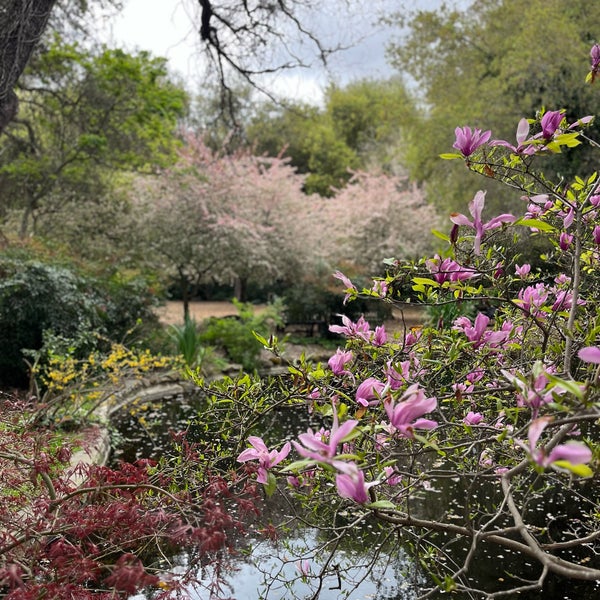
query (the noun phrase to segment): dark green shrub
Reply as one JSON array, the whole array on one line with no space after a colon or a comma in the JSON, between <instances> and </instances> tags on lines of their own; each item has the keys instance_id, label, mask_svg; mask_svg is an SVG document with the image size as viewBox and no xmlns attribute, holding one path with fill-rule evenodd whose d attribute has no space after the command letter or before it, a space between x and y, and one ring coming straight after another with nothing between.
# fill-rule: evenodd
<instances>
[{"instance_id":1,"label":"dark green shrub","mask_svg":"<svg viewBox=\"0 0 600 600\"><path fill-rule=\"evenodd\" d=\"M281 317L282 305L280 301L275 302L259 313L255 313L254 307L250 304L240 303L234 300L239 313L238 317L210 318L204 323L200 338L205 345L211 345L224 350L229 360L240 365L247 371L253 371L260 365L258 361L262 346L252 332L256 332L267 338L279 327L283 324Z\"/></svg>"},{"instance_id":2,"label":"dark green shrub","mask_svg":"<svg viewBox=\"0 0 600 600\"><path fill-rule=\"evenodd\" d=\"M0 355L0 386L24 386L28 380L28 367L24 358L43 347L45 331L55 339L59 338L77 356L84 356L92 350L108 346L110 341L123 341L140 323L156 321L152 309L152 297L144 283L137 280L127 281L116 275L105 278L83 274L70 265L45 263L25 256L0 256L0 337L2 344Z\"/></svg>"}]
</instances>

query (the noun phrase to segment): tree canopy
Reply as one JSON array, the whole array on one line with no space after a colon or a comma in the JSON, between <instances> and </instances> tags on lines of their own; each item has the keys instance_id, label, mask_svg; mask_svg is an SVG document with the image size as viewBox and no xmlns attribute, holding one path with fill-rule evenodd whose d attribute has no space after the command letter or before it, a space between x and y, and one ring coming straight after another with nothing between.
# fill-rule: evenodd
<instances>
[{"instance_id":1,"label":"tree canopy","mask_svg":"<svg viewBox=\"0 0 600 600\"><path fill-rule=\"evenodd\" d=\"M425 182L430 196L438 205L455 210L463 208L465 192L474 192L473 185L460 165L449 165L438 160L439 148L451 146L454 127L465 125L490 128L496 137L515 139L514 124L522 117L532 115L542 107L552 110L568 107L568 115L575 117L593 113L597 104L591 90L581 85L589 50L600 27L600 16L589 8L589 3L578 0L566 4L558 0L482 0L462 10L445 5L435 10L419 10L390 16L390 22L399 27L406 27L406 34L389 47L389 59L399 71L408 75L416 82L415 88L426 113L415 122L415 135L407 156L411 176L418 181ZM553 159L552 171L566 175L590 169L590 149L576 154L564 152ZM487 184L501 204L510 203L509 194L490 180Z\"/></svg>"},{"instance_id":2,"label":"tree canopy","mask_svg":"<svg viewBox=\"0 0 600 600\"><path fill-rule=\"evenodd\" d=\"M105 196L110 178L106 174L117 171L147 170L168 164L178 143L176 132L178 121L186 111L187 94L169 79L165 59L152 57L146 52L130 55L118 49L87 50L76 43L67 43L57 36L43 52L37 54L26 69L17 89L21 108L19 114L8 127L1 141L3 160L0 170L0 185L3 191L3 213L15 208L20 214L20 236L25 236L40 217L59 213L66 204L93 200Z\"/></svg>"}]
</instances>

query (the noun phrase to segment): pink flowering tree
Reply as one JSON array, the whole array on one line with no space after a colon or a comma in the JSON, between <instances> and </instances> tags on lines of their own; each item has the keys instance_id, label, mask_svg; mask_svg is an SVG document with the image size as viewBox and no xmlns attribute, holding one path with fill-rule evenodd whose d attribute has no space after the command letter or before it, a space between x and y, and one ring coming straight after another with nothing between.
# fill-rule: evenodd
<instances>
[{"instance_id":1,"label":"pink flowering tree","mask_svg":"<svg viewBox=\"0 0 600 600\"><path fill-rule=\"evenodd\" d=\"M381 325L342 316L330 329L341 336L340 346L325 364L290 363L288 380L270 402L320 419L321 428L300 429L286 458L268 467L268 495L284 498L313 526L328 532L327 539L293 559L305 561L300 577L317 593L333 578L344 575L332 567L341 539L362 536L361 524L378 521L380 552L391 543L413 550L425 577L419 586L425 598L446 591L469 597L500 598L557 588L583 589L581 597L588 597L592 588L577 588L600 579L597 541L600 537L600 509L595 474L600 456L597 426L600 415L600 287L596 278L600 259L600 173L583 173L571 181L551 181L543 175L544 163L560 152L576 152L579 144L599 145L587 133L593 117L567 119L561 107L522 120L517 127L516 141L495 139L493 133L465 126L456 129L455 152L442 155L446 160L462 160L472 172L507 183L522 199L522 210L514 214L488 214L485 189L465 201L465 213L450 214L446 225L435 232L438 250L416 261L388 261L388 273L361 287L342 272L336 273L347 303L361 297L378 298L400 310L415 303L430 305L471 302L477 309L475 316L459 316L453 323L393 332ZM545 251L534 267L507 247L513 240L543 238ZM264 477L265 460L242 448L238 457L247 469L247 478ZM490 558L494 577L485 579L476 568ZM268 452L288 452L283 440L271 439ZM261 406L269 405L268 386L261 386ZM276 339L263 342L282 358ZM598 70L598 50L594 48L592 74ZM369 219L366 213L353 224L358 227ZM377 246L383 236L372 238Z\"/></svg>"},{"instance_id":2,"label":"pink flowering tree","mask_svg":"<svg viewBox=\"0 0 600 600\"><path fill-rule=\"evenodd\" d=\"M201 283L212 282L234 285L239 300L244 300L245 288L249 282L268 282L296 277L302 265L307 263L301 232L302 219L294 219L289 215L302 215L311 205L312 199L302 192L303 179L283 159L259 157L241 151L231 156L210 150L199 136L187 135L180 151L178 163L170 169L137 181L131 193L136 217L134 230L141 240L142 258L154 268L159 268L180 285L185 304Z\"/></svg>"}]
</instances>

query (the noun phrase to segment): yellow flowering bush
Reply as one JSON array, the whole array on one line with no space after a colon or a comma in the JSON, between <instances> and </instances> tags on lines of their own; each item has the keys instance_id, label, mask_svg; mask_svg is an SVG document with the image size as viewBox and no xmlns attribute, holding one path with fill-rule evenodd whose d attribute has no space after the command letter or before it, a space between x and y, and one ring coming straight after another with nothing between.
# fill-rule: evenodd
<instances>
[{"instance_id":1,"label":"yellow flowering bush","mask_svg":"<svg viewBox=\"0 0 600 600\"><path fill-rule=\"evenodd\" d=\"M38 398L45 404L52 407L56 416L64 409L68 409L71 419L76 414L88 415L120 386L133 381L139 381L152 373L173 370L183 367L180 359L167 356L156 355L147 349L130 349L119 343L113 343L107 353L97 351L91 352L85 359L78 359L71 354L50 354L45 361L34 364L32 368L32 374L37 390Z\"/></svg>"}]
</instances>

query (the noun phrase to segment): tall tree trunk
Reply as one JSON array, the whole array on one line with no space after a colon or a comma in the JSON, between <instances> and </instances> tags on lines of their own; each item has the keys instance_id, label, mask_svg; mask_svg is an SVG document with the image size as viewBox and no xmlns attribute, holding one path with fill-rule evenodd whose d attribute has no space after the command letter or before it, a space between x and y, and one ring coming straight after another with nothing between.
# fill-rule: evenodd
<instances>
[{"instance_id":1,"label":"tall tree trunk","mask_svg":"<svg viewBox=\"0 0 600 600\"><path fill-rule=\"evenodd\" d=\"M18 104L17 98L13 89L26 66L33 50L45 30L49 17L56 0L4 0L3 5L0 9L0 134L17 112Z\"/></svg>"}]
</instances>

